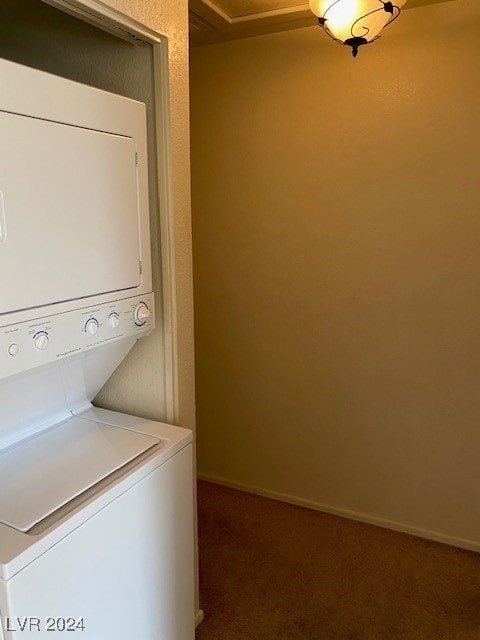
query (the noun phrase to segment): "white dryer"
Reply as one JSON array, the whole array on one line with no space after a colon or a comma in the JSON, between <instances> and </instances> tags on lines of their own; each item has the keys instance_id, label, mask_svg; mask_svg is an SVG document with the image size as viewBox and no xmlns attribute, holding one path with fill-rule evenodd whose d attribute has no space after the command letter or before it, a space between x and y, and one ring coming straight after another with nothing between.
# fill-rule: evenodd
<instances>
[{"instance_id":1,"label":"white dryer","mask_svg":"<svg viewBox=\"0 0 480 640\"><path fill-rule=\"evenodd\" d=\"M145 108L139 103L0 59L0 461L0 640L31 638L79 637L91 640L194 640L192 433L188 430L93 407L91 401L137 340L155 328L150 259Z\"/></svg>"}]
</instances>

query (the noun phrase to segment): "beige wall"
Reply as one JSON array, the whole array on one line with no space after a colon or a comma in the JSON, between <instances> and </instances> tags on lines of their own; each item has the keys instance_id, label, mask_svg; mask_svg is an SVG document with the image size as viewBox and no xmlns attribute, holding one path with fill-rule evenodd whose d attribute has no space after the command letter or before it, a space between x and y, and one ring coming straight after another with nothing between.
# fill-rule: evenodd
<instances>
[{"instance_id":1,"label":"beige wall","mask_svg":"<svg viewBox=\"0 0 480 640\"><path fill-rule=\"evenodd\" d=\"M316 27L194 49L191 68L194 265L196 315L198 462L201 475L351 515L401 527L480 549L480 305L479 112L480 8L476 2L461 0L407 11L379 42L361 50L356 60Z\"/></svg>"}]
</instances>

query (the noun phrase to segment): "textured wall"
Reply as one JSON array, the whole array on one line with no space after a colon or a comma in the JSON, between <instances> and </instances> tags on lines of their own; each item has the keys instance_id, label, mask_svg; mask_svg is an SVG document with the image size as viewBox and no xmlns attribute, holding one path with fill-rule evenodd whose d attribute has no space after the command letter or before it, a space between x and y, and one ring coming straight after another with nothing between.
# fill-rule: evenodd
<instances>
[{"instance_id":1,"label":"textured wall","mask_svg":"<svg viewBox=\"0 0 480 640\"><path fill-rule=\"evenodd\" d=\"M199 471L205 476L282 495L314 505L393 522L480 547L479 382L480 376L480 222L478 200L480 90L478 80L480 6L466 0L407 11L380 41L362 50L355 61L347 49L327 40L318 27L194 49L192 53L192 150Z\"/></svg>"}]
</instances>

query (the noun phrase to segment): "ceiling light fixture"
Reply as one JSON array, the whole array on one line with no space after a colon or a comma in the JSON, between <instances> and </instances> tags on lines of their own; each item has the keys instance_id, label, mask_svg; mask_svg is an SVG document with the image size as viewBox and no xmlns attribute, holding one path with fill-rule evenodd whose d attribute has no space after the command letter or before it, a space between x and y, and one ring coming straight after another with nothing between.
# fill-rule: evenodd
<instances>
[{"instance_id":1,"label":"ceiling light fixture","mask_svg":"<svg viewBox=\"0 0 480 640\"><path fill-rule=\"evenodd\" d=\"M370 43L380 37L379 35L383 28L390 24L400 15L401 8L407 0L386 1L382 0L310 0L310 9L318 18L318 23L333 40L352 47L352 54L356 58L360 46Z\"/></svg>"}]
</instances>

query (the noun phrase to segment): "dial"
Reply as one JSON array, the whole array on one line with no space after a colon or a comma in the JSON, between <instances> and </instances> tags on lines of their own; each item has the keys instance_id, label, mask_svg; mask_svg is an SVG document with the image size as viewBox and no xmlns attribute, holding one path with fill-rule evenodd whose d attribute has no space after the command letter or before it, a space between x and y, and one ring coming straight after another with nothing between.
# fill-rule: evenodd
<instances>
[{"instance_id":1,"label":"dial","mask_svg":"<svg viewBox=\"0 0 480 640\"><path fill-rule=\"evenodd\" d=\"M111 312L108 317L108 322L111 328L116 328L119 326L120 322L119 314L115 312Z\"/></svg>"},{"instance_id":2,"label":"dial","mask_svg":"<svg viewBox=\"0 0 480 640\"><path fill-rule=\"evenodd\" d=\"M45 332L40 332L34 335L34 342L35 348L39 350L43 350L48 346L49 340L48 334Z\"/></svg>"},{"instance_id":3,"label":"dial","mask_svg":"<svg viewBox=\"0 0 480 640\"><path fill-rule=\"evenodd\" d=\"M150 317L151 313L148 307L145 302L141 302L136 305L133 313L133 317L136 325L140 326L144 325L149 317Z\"/></svg>"},{"instance_id":4,"label":"dial","mask_svg":"<svg viewBox=\"0 0 480 640\"><path fill-rule=\"evenodd\" d=\"M86 322L85 326L85 330L87 334L93 335L97 333L99 326L98 322L95 318L91 318Z\"/></svg>"}]
</instances>

